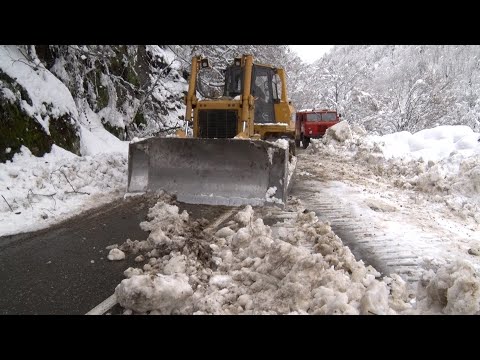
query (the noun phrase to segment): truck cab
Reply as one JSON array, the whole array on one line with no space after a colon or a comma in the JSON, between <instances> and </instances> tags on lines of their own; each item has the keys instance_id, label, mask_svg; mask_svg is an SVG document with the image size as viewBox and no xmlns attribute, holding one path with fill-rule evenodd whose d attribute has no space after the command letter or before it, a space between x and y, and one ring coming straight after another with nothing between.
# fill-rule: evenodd
<instances>
[{"instance_id":1,"label":"truck cab","mask_svg":"<svg viewBox=\"0 0 480 360\"><path fill-rule=\"evenodd\" d=\"M334 110L324 109L318 110L312 109L310 110L302 110L296 113L295 132L295 142L297 147L299 147L301 142L304 149L308 147L311 138L322 138L328 128L336 124L340 121L341 114L339 114Z\"/></svg>"}]
</instances>

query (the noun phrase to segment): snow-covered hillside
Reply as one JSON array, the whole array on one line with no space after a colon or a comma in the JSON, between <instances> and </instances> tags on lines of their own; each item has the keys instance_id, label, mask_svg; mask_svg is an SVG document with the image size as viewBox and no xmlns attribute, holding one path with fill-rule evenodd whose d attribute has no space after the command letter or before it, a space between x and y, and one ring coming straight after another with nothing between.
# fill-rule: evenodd
<instances>
[{"instance_id":1,"label":"snow-covered hillside","mask_svg":"<svg viewBox=\"0 0 480 360\"><path fill-rule=\"evenodd\" d=\"M36 156L43 156L55 144L78 155L90 155L99 151L102 143L115 144L115 139L129 140L136 136L149 136L168 132L183 125L184 110L183 95L187 85L186 81L180 74L180 64L171 51L154 46L11 46L1 45L0 50L0 130L0 161L10 160L24 145Z\"/></svg>"}]
</instances>

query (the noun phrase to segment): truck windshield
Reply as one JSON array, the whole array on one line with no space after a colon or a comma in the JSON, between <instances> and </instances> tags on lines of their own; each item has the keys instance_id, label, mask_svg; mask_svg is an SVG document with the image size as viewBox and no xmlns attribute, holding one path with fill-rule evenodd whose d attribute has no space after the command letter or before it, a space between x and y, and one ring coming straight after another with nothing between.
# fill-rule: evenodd
<instances>
[{"instance_id":1,"label":"truck windshield","mask_svg":"<svg viewBox=\"0 0 480 360\"><path fill-rule=\"evenodd\" d=\"M334 113L308 113L307 115L306 113L307 119L307 121L326 121L324 122L331 121L336 121L336 114Z\"/></svg>"}]
</instances>

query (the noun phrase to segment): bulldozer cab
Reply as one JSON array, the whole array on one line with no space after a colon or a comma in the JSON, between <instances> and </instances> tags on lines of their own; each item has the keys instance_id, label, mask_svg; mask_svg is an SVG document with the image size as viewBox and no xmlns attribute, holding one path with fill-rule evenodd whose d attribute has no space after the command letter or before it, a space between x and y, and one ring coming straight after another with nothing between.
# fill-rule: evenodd
<instances>
[{"instance_id":1,"label":"bulldozer cab","mask_svg":"<svg viewBox=\"0 0 480 360\"><path fill-rule=\"evenodd\" d=\"M243 89L242 74L242 68L238 65L233 65L228 67L225 71L225 73L224 96L233 98L242 94Z\"/></svg>"},{"instance_id":2,"label":"bulldozer cab","mask_svg":"<svg viewBox=\"0 0 480 360\"><path fill-rule=\"evenodd\" d=\"M252 75L252 95L255 100L255 109L254 118L255 123L274 123L275 121L273 86L273 81L275 73L273 68L258 65L254 65Z\"/></svg>"},{"instance_id":3,"label":"bulldozer cab","mask_svg":"<svg viewBox=\"0 0 480 360\"><path fill-rule=\"evenodd\" d=\"M254 122L260 124L271 123L275 123L275 115L274 104L280 101L281 87L281 82L279 77L276 73L276 69L268 66L253 64L250 91L255 101ZM243 86L244 69L239 65L231 65L225 71L225 75L224 96L233 98L239 96L243 93Z\"/></svg>"}]
</instances>

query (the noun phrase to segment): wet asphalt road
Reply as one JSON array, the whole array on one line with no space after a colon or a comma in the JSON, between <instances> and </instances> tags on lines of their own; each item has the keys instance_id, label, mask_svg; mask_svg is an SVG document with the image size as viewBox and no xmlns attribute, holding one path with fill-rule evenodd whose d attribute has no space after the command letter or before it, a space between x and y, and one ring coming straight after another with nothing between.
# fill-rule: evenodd
<instances>
[{"instance_id":1,"label":"wet asphalt road","mask_svg":"<svg viewBox=\"0 0 480 360\"><path fill-rule=\"evenodd\" d=\"M109 261L106 257L109 251L104 248L115 243L122 244L127 238L143 240L148 235L140 229L139 223L145 219L148 209L146 198L129 198L119 200L95 210L88 212L54 227L36 232L4 237L0 237L0 314L84 314L113 293L116 286L123 278L123 271L134 263L132 258L122 261Z\"/></svg>"},{"instance_id":2,"label":"wet asphalt road","mask_svg":"<svg viewBox=\"0 0 480 360\"><path fill-rule=\"evenodd\" d=\"M107 256L109 251L105 247L116 243L121 245L127 238L145 240L149 234L140 229L139 223L145 220L149 208L155 204L156 198L140 196L117 200L97 209L91 210L61 224L37 232L0 237L0 314L84 314L114 293L114 289L124 277L122 272L129 267L137 265L132 255L121 261L108 261ZM193 218L203 217L212 219L224 212L224 208L201 207L178 203L180 210L187 209Z\"/></svg>"}]
</instances>

